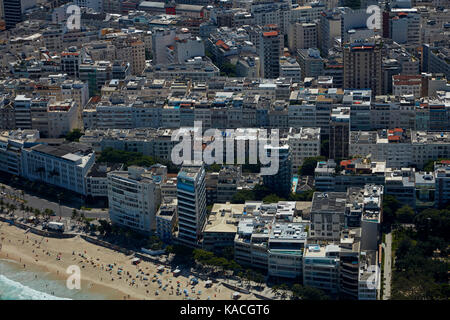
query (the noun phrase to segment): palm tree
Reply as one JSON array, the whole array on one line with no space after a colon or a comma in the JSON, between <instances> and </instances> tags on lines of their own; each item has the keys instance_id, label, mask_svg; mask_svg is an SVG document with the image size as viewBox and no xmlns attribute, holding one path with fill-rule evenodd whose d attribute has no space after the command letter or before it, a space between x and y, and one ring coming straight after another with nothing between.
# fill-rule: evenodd
<instances>
[{"instance_id":1,"label":"palm tree","mask_svg":"<svg viewBox=\"0 0 450 320\"><path fill-rule=\"evenodd\" d=\"M28 206L25 206L24 210L27 216L28 219L28 214L29 214L31 210L29 209L32 209Z\"/></svg>"},{"instance_id":2,"label":"palm tree","mask_svg":"<svg viewBox=\"0 0 450 320\"><path fill-rule=\"evenodd\" d=\"M39 209L35 208L34 211L35 216L37 217L41 215L41 211Z\"/></svg>"},{"instance_id":3,"label":"palm tree","mask_svg":"<svg viewBox=\"0 0 450 320\"><path fill-rule=\"evenodd\" d=\"M52 216L54 215L54 211L51 209L48 208L44 210L44 214L48 217Z\"/></svg>"},{"instance_id":4,"label":"palm tree","mask_svg":"<svg viewBox=\"0 0 450 320\"><path fill-rule=\"evenodd\" d=\"M63 197L63 193L58 193L57 197L58 199L59 211L59 215L61 218L61 200Z\"/></svg>"},{"instance_id":5,"label":"palm tree","mask_svg":"<svg viewBox=\"0 0 450 320\"><path fill-rule=\"evenodd\" d=\"M75 220L78 215L78 213L76 209L73 209L71 219Z\"/></svg>"},{"instance_id":6,"label":"palm tree","mask_svg":"<svg viewBox=\"0 0 450 320\"><path fill-rule=\"evenodd\" d=\"M25 206L22 202L20 205L20 210L21 210L23 214L23 218L25 218Z\"/></svg>"},{"instance_id":7,"label":"palm tree","mask_svg":"<svg viewBox=\"0 0 450 320\"><path fill-rule=\"evenodd\" d=\"M279 294L279 285L274 285L271 290L271 291L275 296L276 298Z\"/></svg>"}]
</instances>

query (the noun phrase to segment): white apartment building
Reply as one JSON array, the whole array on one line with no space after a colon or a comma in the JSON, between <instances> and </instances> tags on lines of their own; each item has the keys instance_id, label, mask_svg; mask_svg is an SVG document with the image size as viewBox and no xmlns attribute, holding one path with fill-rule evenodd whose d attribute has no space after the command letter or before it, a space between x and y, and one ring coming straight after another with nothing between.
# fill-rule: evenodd
<instances>
[{"instance_id":1,"label":"white apartment building","mask_svg":"<svg viewBox=\"0 0 450 320\"><path fill-rule=\"evenodd\" d=\"M169 198L167 199L163 199L160 207L156 215L156 232L158 236L162 241L166 242L170 242L172 239L173 232L176 225L177 219L177 199L173 198Z\"/></svg>"},{"instance_id":2,"label":"white apartment building","mask_svg":"<svg viewBox=\"0 0 450 320\"><path fill-rule=\"evenodd\" d=\"M390 29L391 27L391 36L394 41L400 44L415 45L420 45L421 35L420 29L420 24L421 16L418 12L417 8L392 8L390 13L394 16L391 20Z\"/></svg>"},{"instance_id":3,"label":"white apartment building","mask_svg":"<svg viewBox=\"0 0 450 320\"><path fill-rule=\"evenodd\" d=\"M339 290L339 255L340 249L338 245L330 244L326 245L310 244L305 247L303 262L303 285L318 288L328 293L336 294Z\"/></svg>"},{"instance_id":4,"label":"white apartment building","mask_svg":"<svg viewBox=\"0 0 450 320\"><path fill-rule=\"evenodd\" d=\"M421 75L393 75L392 78L392 84L393 94L399 97L408 95L412 95L415 98L420 98L422 94L422 79Z\"/></svg>"},{"instance_id":5,"label":"white apartment building","mask_svg":"<svg viewBox=\"0 0 450 320\"><path fill-rule=\"evenodd\" d=\"M244 218L239 221L236 236L234 242L234 257L236 262L242 265L251 266L267 272L268 266L268 260L267 243L269 239L269 227L268 222L273 220L273 218L265 219L257 217L255 218Z\"/></svg>"},{"instance_id":6,"label":"white apartment building","mask_svg":"<svg viewBox=\"0 0 450 320\"><path fill-rule=\"evenodd\" d=\"M270 24L277 24L283 34L287 34L289 25L291 18L291 9L292 5L290 1L284 1L276 2L256 1L251 4L250 11L254 19L254 24L263 26Z\"/></svg>"},{"instance_id":7,"label":"white apartment building","mask_svg":"<svg viewBox=\"0 0 450 320\"><path fill-rule=\"evenodd\" d=\"M94 163L95 159L95 153L89 146L78 143L71 143L58 146L43 145L39 144L22 150L22 160L23 176L28 179L34 181L40 181L70 190L83 195L87 195L85 183L85 178L87 173Z\"/></svg>"},{"instance_id":8,"label":"white apartment building","mask_svg":"<svg viewBox=\"0 0 450 320\"><path fill-rule=\"evenodd\" d=\"M289 27L288 40L288 45L290 52L296 53L298 49L302 49L317 48L318 46L318 27L316 23L305 23L298 22L294 23L291 23Z\"/></svg>"},{"instance_id":9,"label":"white apartment building","mask_svg":"<svg viewBox=\"0 0 450 320\"><path fill-rule=\"evenodd\" d=\"M114 171L107 174L108 182L108 190L109 212L112 223L125 227L131 228L137 231L145 233L150 233L156 229L156 222L155 222L157 210L161 202L160 185L166 178L167 174L167 170L166 166L156 165L149 169L133 166L128 168L128 171Z\"/></svg>"},{"instance_id":10,"label":"white apartment building","mask_svg":"<svg viewBox=\"0 0 450 320\"><path fill-rule=\"evenodd\" d=\"M294 221L294 217L296 212L296 203L284 201L272 204L264 204L260 202L255 202L249 201L245 203L243 213L238 215L237 231L234 239L235 259L239 264L257 268L275 277L288 278L294 279L302 276L302 263L304 246L306 241L306 224Z\"/></svg>"},{"instance_id":11,"label":"white apartment building","mask_svg":"<svg viewBox=\"0 0 450 320\"><path fill-rule=\"evenodd\" d=\"M329 192L323 193L319 192L315 192L312 201L310 235L310 239L314 241L317 240L336 241L340 239L340 233L345 223L345 218L347 198L347 194L344 192Z\"/></svg>"},{"instance_id":12,"label":"white apartment building","mask_svg":"<svg viewBox=\"0 0 450 320\"><path fill-rule=\"evenodd\" d=\"M31 98L28 98L24 95L17 95L14 101L15 124L16 128L21 129L30 129L32 128L31 117Z\"/></svg>"},{"instance_id":13,"label":"white apartment building","mask_svg":"<svg viewBox=\"0 0 450 320\"><path fill-rule=\"evenodd\" d=\"M88 172L86 176L86 192L88 196L94 197L108 197L108 184L107 173L109 172L122 170L124 164L108 163L95 163Z\"/></svg>"},{"instance_id":14,"label":"white apartment building","mask_svg":"<svg viewBox=\"0 0 450 320\"><path fill-rule=\"evenodd\" d=\"M75 4L81 7L91 8L92 9L96 11L101 13L103 10L103 0L75 0Z\"/></svg>"},{"instance_id":15,"label":"white apartment building","mask_svg":"<svg viewBox=\"0 0 450 320\"><path fill-rule=\"evenodd\" d=\"M381 287L381 268L380 268L378 251L377 250L373 251L361 251L359 265L358 293L358 300L377 300Z\"/></svg>"},{"instance_id":16,"label":"white apartment building","mask_svg":"<svg viewBox=\"0 0 450 320\"><path fill-rule=\"evenodd\" d=\"M315 157L320 155L320 128L308 128L304 127L296 128L291 127L287 135L286 142L289 146L291 155L292 163L292 170L293 174L296 174L303 163L304 159L310 157Z\"/></svg>"},{"instance_id":17,"label":"white apartment building","mask_svg":"<svg viewBox=\"0 0 450 320\"><path fill-rule=\"evenodd\" d=\"M294 57L286 57L282 56L281 58L280 56L280 77L292 79L292 83L297 83L301 82L301 70L300 66Z\"/></svg>"},{"instance_id":18,"label":"white apartment building","mask_svg":"<svg viewBox=\"0 0 450 320\"><path fill-rule=\"evenodd\" d=\"M131 64L131 73L134 75L141 75L144 70L146 66L145 53L145 47L144 42L138 39L128 38L124 39L120 38L115 42L116 48L116 59L124 61L129 61Z\"/></svg>"},{"instance_id":19,"label":"white apartment building","mask_svg":"<svg viewBox=\"0 0 450 320\"><path fill-rule=\"evenodd\" d=\"M320 16L321 12L325 10L325 6L319 2L315 2L317 3L310 3L302 6L298 6L294 8L292 8L291 13L290 21L292 21L312 22L315 20L320 18Z\"/></svg>"},{"instance_id":20,"label":"white apartment building","mask_svg":"<svg viewBox=\"0 0 450 320\"><path fill-rule=\"evenodd\" d=\"M288 107L288 119L289 127L297 128L300 127L316 127L316 107L314 104L302 103L301 104L291 103Z\"/></svg>"},{"instance_id":21,"label":"white apartment building","mask_svg":"<svg viewBox=\"0 0 450 320\"><path fill-rule=\"evenodd\" d=\"M408 167L414 165L421 167L425 165L428 161L443 158L448 158L450 155L450 132L431 132L407 130L397 128L391 130L369 131L351 132L350 136L349 155L360 155L364 157L369 155L373 161L386 161L386 167L399 168Z\"/></svg>"},{"instance_id":22,"label":"white apartment building","mask_svg":"<svg viewBox=\"0 0 450 320\"><path fill-rule=\"evenodd\" d=\"M304 247L307 239L306 225L299 223L281 222L275 221L272 225L270 232L268 243L268 275L276 277L296 279L297 278L301 278L303 271L302 263Z\"/></svg>"},{"instance_id":23,"label":"white apartment building","mask_svg":"<svg viewBox=\"0 0 450 320\"><path fill-rule=\"evenodd\" d=\"M102 129L114 128L121 129L130 129L134 127L133 114L133 110L132 105L126 104L109 105L107 104L101 104L96 106L96 122L97 128ZM83 114L83 119L86 112L86 110Z\"/></svg>"},{"instance_id":24,"label":"white apartment building","mask_svg":"<svg viewBox=\"0 0 450 320\"><path fill-rule=\"evenodd\" d=\"M29 147L37 143L37 141L40 137L39 131L35 130L15 130L13 131L5 131L0 134L0 171L6 172L14 175L18 176L22 175L22 170L21 151L23 147Z\"/></svg>"},{"instance_id":25,"label":"white apartment building","mask_svg":"<svg viewBox=\"0 0 450 320\"><path fill-rule=\"evenodd\" d=\"M73 99L81 111L84 106L88 103L89 99L89 89L88 84L81 81L75 80L65 80L61 85L61 94L62 100Z\"/></svg>"},{"instance_id":26,"label":"white apartment building","mask_svg":"<svg viewBox=\"0 0 450 320\"><path fill-rule=\"evenodd\" d=\"M175 44L167 47L167 55L169 63L183 64L189 59L196 57L201 57L205 56L205 52L204 43L201 38L197 37L190 37L192 38L176 39Z\"/></svg>"},{"instance_id":27,"label":"white apartment building","mask_svg":"<svg viewBox=\"0 0 450 320\"><path fill-rule=\"evenodd\" d=\"M72 130L76 128L81 128L81 125L79 115L78 106L72 99L68 99L68 100L49 103L48 108L47 117L48 115L48 136L51 138L58 138L66 134Z\"/></svg>"}]
</instances>

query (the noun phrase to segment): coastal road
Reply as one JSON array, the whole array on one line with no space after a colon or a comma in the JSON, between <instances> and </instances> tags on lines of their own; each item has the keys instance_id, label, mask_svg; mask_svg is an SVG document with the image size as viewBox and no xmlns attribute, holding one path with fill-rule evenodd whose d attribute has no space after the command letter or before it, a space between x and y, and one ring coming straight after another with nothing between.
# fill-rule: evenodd
<instances>
[{"instance_id":1,"label":"coastal road","mask_svg":"<svg viewBox=\"0 0 450 320\"><path fill-rule=\"evenodd\" d=\"M58 203L54 202L41 198L25 193L24 199L27 201L26 206L30 206L36 209L43 211L47 208L53 210L58 217L60 214L60 207ZM107 210L92 209L92 210L82 210L75 208L79 213L83 212L86 218L96 218L105 219L109 220L109 215ZM13 188L9 186L4 184L0 184L5 186L5 191L6 195L13 194L18 197L22 199L21 190ZM71 217L74 207L70 207L61 205L61 217ZM14 204L17 206L18 211L20 211L20 203L3 195L1 197L4 202ZM16 215L21 216L21 212Z\"/></svg>"},{"instance_id":2,"label":"coastal road","mask_svg":"<svg viewBox=\"0 0 450 320\"><path fill-rule=\"evenodd\" d=\"M384 254L385 252L384 263L384 287L382 300L386 300L390 299L391 293L391 288L392 266L392 232L386 234L385 241L385 247Z\"/></svg>"}]
</instances>

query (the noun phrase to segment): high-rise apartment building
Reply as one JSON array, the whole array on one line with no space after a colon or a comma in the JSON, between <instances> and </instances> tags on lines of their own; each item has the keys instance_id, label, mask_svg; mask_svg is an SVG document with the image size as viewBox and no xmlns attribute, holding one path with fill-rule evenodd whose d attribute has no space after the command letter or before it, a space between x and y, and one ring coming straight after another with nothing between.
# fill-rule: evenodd
<instances>
[{"instance_id":1,"label":"high-rise apartment building","mask_svg":"<svg viewBox=\"0 0 450 320\"><path fill-rule=\"evenodd\" d=\"M128 171L113 171L107 174L108 184L108 189L109 211L111 221L115 224L133 229L139 232L148 233L156 230L156 214L161 201L161 195L160 184L167 178L167 167L160 165L156 165L148 169L135 166L128 167Z\"/></svg>"},{"instance_id":2,"label":"high-rise apartment building","mask_svg":"<svg viewBox=\"0 0 450 320\"><path fill-rule=\"evenodd\" d=\"M285 145L278 147L274 147L267 144L266 149L269 156L273 157L273 151L278 148L278 162L279 164L277 173L270 175L264 175L263 178L264 185L265 185L270 189L276 191L281 195L289 195L291 191L292 167L292 163L290 149L289 145Z\"/></svg>"},{"instance_id":3,"label":"high-rise apartment building","mask_svg":"<svg viewBox=\"0 0 450 320\"><path fill-rule=\"evenodd\" d=\"M420 24L421 16L419 12L418 14L417 8L396 8L391 10L390 17L390 35L392 39L399 44L412 45L420 45L421 36L420 29Z\"/></svg>"},{"instance_id":4,"label":"high-rise apartment building","mask_svg":"<svg viewBox=\"0 0 450 320\"><path fill-rule=\"evenodd\" d=\"M316 48L318 43L318 28L316 23L303 23L297 22L291 24L289 28L288 39L288 47L291 52L295 52L299 49Z\"/></svg>"},{"instance_id":5,"label":"high-rise apartment building","mask_svg":"<svg viewBox=\"0 0 450 320\"><path fill-rule=\"evenodd\" d=\"M330 122L329 150L329 159L343 159L348 157L349 140L350 120L350 108L346 107L339 107L332 110Z\"/></svg>"},{"instance_id":6,"label":"high-rise apartment building","mask_svg":"<svg viewBox=\"0 0 450 320\"><path fill-rule=\"evenodd\" d=\"M275 30L269 31L263 31L262 36L260 41L259 54L261 61L261 76L265 78L271 79L275 79L279 77L279 59L282 54L282 48L284 45L283 35L279 31Z\"/></svg>"},{"instance_id":7,"label":"high-rise apartment building","mask_svg":"<svg viewBox=\"0 0 450 320\"><path fill-rule=\"evenodd\" d=\"M36 0L3 0L3 13L6 25L6 29L14 28L16 24L22 21L22 16L27 9L31 8L36 5Z\"/></svg>"},{"instance_id":8,"label":"high-rise apartment building","mask_svg":"<svg viewBox=\"0 0 450 320\"><path fill-rule=\"evenodd\" d=\"M201 164L197 166L183 166L179 172L177 178L177 190L178 212L178 241L183 244L190 246L197 246L199 240L201 235L204 224L206 220L206 186L205 179L206 173L204 168Z\"/></svg>"},{"instance_id":9,"label":"high-rise apartment building","mask_svg":"<svg viewBox=\"0 0 450 320\"><path fill-rule=\"evenodd\" d=\"M326 57L328 56L328 50L333 47L334 39L340 37L341 27L340 29L341 20L339 12L335 11L325 11L321 13L318 28L318 44L323 56Z\"/></svg>"},{"instance_id":10,"label":"high-rise apartment building","mask_svg":"<svg viewBox=\"0 0 450 320\"><path fill-rule=\"evenodd\" d=\"M300 49L297 51L299 63L301 70L303 80L306 77L312 77L316 78L324 73L324 59L320 55L320 51L315 48L311 48L307 49Z\"/></svg>"},{"instance_id":11,"label":"high-rise apartment building","mask_svg":"<svg viewBox=\"0 0 450 320\"><path fill-rule=\"evenodd\" d=\"M381 72L382 62L381 43L377 41L353 41L355 42L344 44L344 89L371 89L373 95L381 95L382 91L382 70Z\"/></svg>"}]
</instances>

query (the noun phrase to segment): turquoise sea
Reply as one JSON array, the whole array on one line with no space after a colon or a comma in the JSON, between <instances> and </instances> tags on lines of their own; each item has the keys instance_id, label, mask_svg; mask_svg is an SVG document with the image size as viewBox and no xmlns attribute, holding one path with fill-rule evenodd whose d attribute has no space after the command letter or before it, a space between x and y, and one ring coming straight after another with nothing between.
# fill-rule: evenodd
<instances>
[{"instance_id":1,"label":"turquoise sea","mask_svg":"<svg viewBox=\"0 0 450 320\"><path fill-rule=\"evenodd\" d=\"M0 259L0 300L102 300L107 298L101 295L81 290L71 290L66 287L65 281L53 278L49 273L26 270L21 269L17 262L10 260L4 260Z\"/></svg>"}]
</instances>

